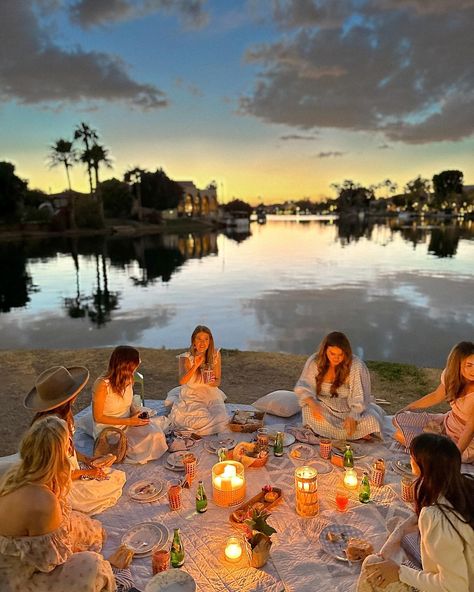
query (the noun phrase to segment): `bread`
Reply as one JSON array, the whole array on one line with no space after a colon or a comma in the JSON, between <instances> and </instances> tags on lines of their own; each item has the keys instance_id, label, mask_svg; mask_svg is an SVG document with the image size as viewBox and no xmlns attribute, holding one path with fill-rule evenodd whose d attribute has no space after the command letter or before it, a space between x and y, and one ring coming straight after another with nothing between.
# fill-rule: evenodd
<instances>
[{"instance_id":1,"label":"bread","mask_svg":"<svg viewBox=\"0 0 474 592\"><path fill-rule=\"evenodd\" d=\"M277 492L273 491L269 491L271 492L267 492L264 496L264 501L267 502L271 503L275 501L279 497Z\"/></svg>"},{"instance_id":2,"label":"bread","mask_svg":"<svg viewBox=\"0 0 474 592\"><path fill-rule=\"evenodd\" d=\"M348 542L346 550L346 554L347 558L351 561L356 561L363 560L369 555L373 553L374 551L372 544L367 541L363 539L357 538L350 538Z\"/></svg>"}]
</instances>

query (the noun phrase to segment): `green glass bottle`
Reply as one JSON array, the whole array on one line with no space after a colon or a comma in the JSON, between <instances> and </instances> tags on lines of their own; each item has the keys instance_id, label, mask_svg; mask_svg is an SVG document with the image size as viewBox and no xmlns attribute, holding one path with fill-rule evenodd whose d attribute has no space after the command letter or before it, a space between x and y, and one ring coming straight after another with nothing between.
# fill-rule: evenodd
<instances>
[{"instance_id":1,"label":"green glass bottle","mask_svg":"<svg viewBox=\"0 0 474 592\"><path fill-rule=\"evenodd\" d=\"M207 511L208 506L207 495L206 495L202 480L198 481L198 486L196 494L196 511L199 513L203 513Z\"/></svg>"},{"instance_id":2,"label":"green glass bottle","mask_svg":"<svg viewBox=\"0 0 474 592\"><path fill-rule=\"evenodd\" d=\"M274 446L274 456L279 457L283 456L284 450L284 433L282 432L277 432L275 437Z\"/></svg>"},{"instance_id":3,"label":"green glass bottle","mask_svg":"<svg viewBox=\"0 0 474 592\"><path fill-rule=\"evenodd\" d=\"M172 542L170 554L171 566L175 568L181 567L184 563L185 557L185 553L183 544L181 540L179 528L175 528Z\"/></svg>"},{"instance_id":4,"label":"green glass bottle","mask_svg":"<svg viewBox=\"0 0 474 592\"><path fill-rule=\"evenodd\" d=\"M361 481L359 492L359 501L362 503L367 503L369 502L371 493L369 480L367 472L364 472L363 477Z\"/></svg>"},{"instance_id":5,"label":"green glass bottle","mask_svg":"<svg viewBox=\"0 0 474 592\"><path fill-rule=\"evenodd\" d=\"M134 384L135 384L139 385L140 389L140 397L142 406L145 406L144 387L144 379L143 374L137 371L135 371L134 376Z\"/></svg>"},{"instance_id":6,"label":"green glass bottle","mask_svg":"<svg viewBox=\"0 0 474 592\"><path fill-rule=\"evenodd\" d=\"M354 461L353 452L351 447L349 443L348 445L347 443L343 458L343 466L346 468L353 468L354 466Z\"/></svg>"}]
</instances>

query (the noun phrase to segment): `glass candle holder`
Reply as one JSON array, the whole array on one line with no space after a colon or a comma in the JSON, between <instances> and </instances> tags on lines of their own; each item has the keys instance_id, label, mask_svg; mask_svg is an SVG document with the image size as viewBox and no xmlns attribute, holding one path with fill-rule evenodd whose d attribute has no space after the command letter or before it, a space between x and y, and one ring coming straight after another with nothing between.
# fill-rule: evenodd
<instances>
[{"instance_id":1,"label":"glass candle holder","mask_svg":"<svg viewBox=\"0 0 474 592\"><path fill-rule=\"evenodd\" d=\"M307 466L296 468L295 473L295 487L296 509L297 513L302 516L314 516L319 513L318 485L317 484L317 471L315 468Z\"/></svg>"},{"instance_id":2,"label":"glass candle holder","mask_svg":"<svg viewBox=\"0 0 474 592\"><path fill-rule=\"evenodd\" d=\"M358 486L358 478L357 473L354 469L350 468L349 468L345 470L345 472L343 480L344 486L348 489L356 489Z\"/></svg>"},{"instance_id":3,"label":"glass candle holder","mask_svg":"<svg viewBox=\"0 0 474 592\"><path fill-rule=\"evenodd\" d=\"M226 560L230 562L237 562L241 559L243 551L241 543L238 537L232 536L227 539L225 548L224 553Z\"/></svg>"},{"instance_id":4,"label":"glass candle holder","mask_svg":"<svg viewBox=\"0 0 474 592\"><path fill-rule=\"evenodd\" d=\"M241 462L227 460L215 464L212 469L212 477L213 499L218 506L227 507L242 503L245 497L246 489L246 485L244 473L244 466Z\"/></svg>"}]
</instances>

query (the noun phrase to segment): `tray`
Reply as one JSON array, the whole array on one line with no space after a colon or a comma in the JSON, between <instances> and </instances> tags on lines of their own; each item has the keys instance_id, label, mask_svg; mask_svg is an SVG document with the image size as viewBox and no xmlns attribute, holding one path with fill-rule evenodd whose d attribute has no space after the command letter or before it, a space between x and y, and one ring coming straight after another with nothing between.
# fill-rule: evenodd
<instances>
[{"instance_id":1,"label":"tray","mask_svg":"<svg viewBox=\"0 0 474 592\"><path fill-rule=\"evenodd\" d=\"M235 411L229 424L229 429L234 432L249 433L254 432L263 426L263 422L265 414L264 412L254 411L246 411L239 410ZM241 417L245 417L245 423L236 421L239 416Z\"/></svg>"},{"instance_id":2,"label":"tray","mask_svg":"<svg viewBox=\"0 0 474 592\"><path fill-rule=\"evenodd\" d=\"M261 491L260 493L256 495L246 502L237 507L234 511L242 510L247 511L250 507L257 503L261 503L264 505L264 509L268 510L272 508L280 502L282 498L282 489L273 486L272 491L278 493L278 498L272 502L268 502L264 501L264 497L266 492ZM246 527L245 522L239 522L234 519L231 513L228 519L235 528L241 528Z\"/></svg>"}]
</instances>

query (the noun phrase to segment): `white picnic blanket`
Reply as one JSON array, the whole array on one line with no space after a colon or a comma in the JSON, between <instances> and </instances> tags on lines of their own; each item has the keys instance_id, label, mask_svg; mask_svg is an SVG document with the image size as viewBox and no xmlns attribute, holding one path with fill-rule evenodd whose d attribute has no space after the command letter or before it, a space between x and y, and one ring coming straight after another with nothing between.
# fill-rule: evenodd
<instances>
[{"instance_id":1,"label":"white picnic blanket","mask_svg":"<svg viewBox=\"0 0 474 592\"><path fill-rule=\"evenodd\" d=\"M349 524L360 529L378 552L387 537L386 523L393 517L405 518L411 511L410 507L400 499L400 476L389 469L390 460L408 458L400 446L388 437L386 444L380 442L357 443L369 455L355 464L362 468L376 458L383 457L387 462L386 485L379 489L373 489L372 501L367 504L358 503L357 492L352 493L348 512L340 513L335 510L334 497L336 486L341 482L342 470L336 467L328 474L319 474L318 479L320 514L314 518L300 518L294 510L294 469L301 464L285 454L281 459L271 456L265 467L246 470L247 500L258 493L265 483L282 488L284 499L272 512L269 522L278 532L272 537L273 543L270 560L262 570L239 564L226 563L222 555L226 539L235 532L229 521L231 510L218 507L212 502L211 468L217 460L215 455L206 452L202 442L192 448L199 458L198 478L203 480L210 502L206 514L196 514L194 496L196 487L183 491L183 509L177 512L170 511L166 496L153 503L143 504L131 501L127 494L128 488L136 481L151 478L165 481L177 475L164 467L165 456L144 466L122 465L128 477L122 497L117 504L97 517L103 524L109 536L104 551L106 557L120 544L122 537L130 527L140 522L155 521L164 524L172 534L172 528L180 527L186 552L186 559L183 568L195 579L198 592L284 592L349 592L354 591L361 564L351 564L336 559L324 552L318 538L322 529L329 524ZM143 590L152 574L150 557L134 558L131 569L137 588ZM265 425L283 424L301 425L301 414L286 419L266 415ZM76 443L79 448L90 452L91 441L78 429ZM147 405L164 413L162 401L147 401ZM252 439L252 434L231 434L239 441ZM228 405L229 414L237 408L253 408L239 405ZM88 413L85 409L78 417L77 425L81 425L80 418ZM389 430L389 418L385 426ZM315 461L321 461L316 453Z\"/></svg>"}]
</instances>

